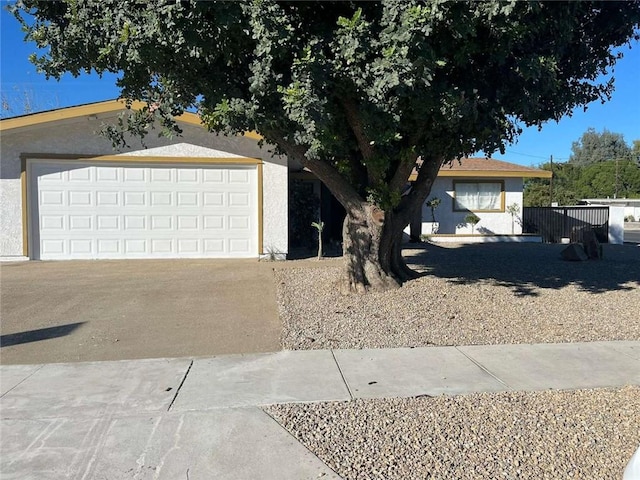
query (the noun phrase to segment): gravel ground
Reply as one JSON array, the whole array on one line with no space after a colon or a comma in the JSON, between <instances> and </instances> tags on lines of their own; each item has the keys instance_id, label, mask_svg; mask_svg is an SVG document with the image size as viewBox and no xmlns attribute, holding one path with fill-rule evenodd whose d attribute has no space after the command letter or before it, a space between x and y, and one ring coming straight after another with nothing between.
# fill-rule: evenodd
<instances>
[{"instance_id":1,"label":"gravel ground","mask_svg":"<svg viewBox=\"0 0 640 480\"><path fill-rule=\"evenodd\" d=\"M591 479L620 479L627 462L640 442L640 387L627 387L620 389L607 389L546 392L479 394L451 397L369 400L312 404L290 404L269 406L264 409L313 452L345 479L550 479L570 478Z\"/></svg>"},{"instance_id":2,"label":"gravel ground","mask_svg":"<svg viewBox=\"0 0 640 480\"><path fill-rule=\"evenodd\" d=\"M343 266L339 259L318 262L317 267L296 267L296 262L288 262L288 268L275 268L280 316L283 322L282 344L285 349L367 348L409 347L416 346L577 342L616 340L640 340L640 246L604 245L605 258L601 261L567 262L559 259L563 245L502 243L446 246L426 245L404 252L411 266L427 275L405 284L402 288L389 292L341 296L335 284Z\"/></svg>"},{"instance_id":3,"label":"gravel ground","mask_svg":"<svg viewBox=\"0 0 640 480\"><path fill-rule=\"evenodd\" d=\"M282 341L284 349L409 347L414 346L568 342L640 339L640 247L604 245L604 260L574 263L560 260L561 245L521 244L427 245L404 251L412 268L428 274L394 291L342 297L335 286L341 271L341 260L298 264L289 261L287 267L275 269L279 309L284 326ZM360 400L327 403L274 405L264 409L345 479L521 479L619 479L628 460L640 442L640 387L630 386L622 389L489 393L450 397Z\"/></svg>"}]
</instances>

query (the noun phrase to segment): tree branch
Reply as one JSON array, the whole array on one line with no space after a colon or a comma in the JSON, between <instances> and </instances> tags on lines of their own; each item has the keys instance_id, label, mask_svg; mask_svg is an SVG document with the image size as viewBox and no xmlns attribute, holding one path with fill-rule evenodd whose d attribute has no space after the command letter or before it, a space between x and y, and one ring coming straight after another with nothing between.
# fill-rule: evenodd
<instances>
[{"instance_id":1,"label":"tree branch","mask_svg":"<svg viewBox=\"0 0 640 480\"><path fill-rule=\"evenodd\" d=\"M377 178L376 173L370 169L369 160L371 160L375 154L375 149L370 139L366 136L362 122L358 111L358 107L352 99L340 95L339 99L344 109L346 119L354 135L363 159L363 163L367 172L368 185L375 185Z\"/></svg>"},{"instance_id":2,"label":"tree branch","mask_svg":"<svg viewBox=\"0 0 640 480\"><path fill-rule=\"evenodd\" d=\"M399 165L394 174L394 175L389 184L391 191L401 191L407 183L410 175L417 162L417 158L413 149L407 149L402 152Z\"/></svg>"},{"instance_id":3,"label":"tree branch","mask_svg":"<svg viewBox=\"0 0 640 480\"><path fill-rule=\"evenodd\" d=\"M423 157L423 163L418 173L418 177L412 186L410 193L402 197L400 204L394 210L394 214L403 221L409 222L413 214L413 210L422 204L430 192L434 182L444 161L444 157L432 156Z\"/></svg>"},{"instance_id":4,"label":"tree branch","mask_svg":"<svg viewBox=\"0 0 640 480\"><path fill-rule=\"evenodd\" d=\"M265 136L276 144L291 158L296 160L313 173L322 181L347 211L360 207L364 201L348 181L344 179L334 167L326 162L318 159L309 158L306 154L306 148L286 140L283 135L273 132L268 132Z\"/></svg>"},{"instance_id":5,"label":"tree branch","mask_svg":"<svg viewBox=\"0 0 640 480\"><path fill-rule=\"evenodd\" d=\"M356 104L349 98L343 97L339 97L344 109L346 119L354 134L359 148L363 156L363 159L366 161L372 158L374 154L374 148L370 141L365 134L364 130L358 111Z\"/></svg>"}]
</instances>

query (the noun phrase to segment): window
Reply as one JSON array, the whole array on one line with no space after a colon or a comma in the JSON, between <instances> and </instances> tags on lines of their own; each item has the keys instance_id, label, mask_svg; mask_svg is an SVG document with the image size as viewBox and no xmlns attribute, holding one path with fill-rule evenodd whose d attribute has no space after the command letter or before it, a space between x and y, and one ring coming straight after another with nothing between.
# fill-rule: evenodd
<instances>
[{"instance_id":1,"label":"window","mask_svg":"<svg viewBox=\"0 0 640 480\"><path fill-rule=\"evenodd\" d=\"M503 194L504 186L503 182L497 181L456 181L454 184L454 211L504 211L504 205Z\"/></svg>"}]
</instances>

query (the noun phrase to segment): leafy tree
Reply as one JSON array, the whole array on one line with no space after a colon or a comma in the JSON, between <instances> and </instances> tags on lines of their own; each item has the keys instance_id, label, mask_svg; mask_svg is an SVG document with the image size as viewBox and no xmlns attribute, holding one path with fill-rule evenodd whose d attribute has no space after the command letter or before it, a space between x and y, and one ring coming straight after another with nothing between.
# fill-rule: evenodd
<instances>
[{"instance_id":1,"label":"leafy tree","mask_svg":"<svg viewBox=\"0 0 640 480\"><path fill-rule=\"evenodd\" d=\"M584 166L576 166L570 162L553 164L553 201L561 205L574 205L582 198L640 198L640 167L630 159L625 160L598 162ZM549 180L543 179L530 179L525 182L523 198L525 206L549 206L551 201ZM551 170L550 164L546 163L538 167L544 170Z\"/></svg>"},{"instance_id":2,"label":"leafy tree","mask_svg":"<svg viewBox=\"0 0 640 480\"><path fill-rule=\"evenodd\" d=\"M580 198L636 198L640 197L640 169L633 161L627 160L600 162L582 168L576 183L576 188Z\"/></svg>"},{"instance_id":3,"label":"leafy tree","mask_svg":"<svg viewBox=\"0 0 640 480\"><path fill-rule=\"evenodd\" d=\"M587 166L594 163L618 159L628 159L630 155L631 151L622 134L610 132L606 128L601 132L596 132L594 128L589 128L578 141L572 143L572 153L569 160L572 164L579 166Z\"/></svg>"},{"instance_id":4,"label":"leafy tree","mask_svg":"<svg viewBox=\"0 0 640 480\"><path fill-rule=\"evenodd\" d=\"M550 164L552 163L548 162L538 167L542 169L553 172L553 193L551 190L551 185L549 179L526 179L524 187L523 198L524 206L550 206L552 202L556 202L560 205L574 205L580 197L577 192L576 182L580 174L580 168L570 163L553 163L553 169Z\"/></svg>"},{"instance_id":5,"label":"leafy tree","mask_svg":"<svg viewBox=\"0 0 640 480\"><path fill-rule=\"evenodd\" d=\"M315 173L345 207L344 244L346 267L343 291L392 288L413 275L401 256L402 231L425 202L441 164L464 155L501 150L519 134L522 126L538 125L570 113L577 106L610 98L613 84L594 81L619 58L611 49L639 38L636 28L640 20L640 2L531 2L509 1L458 2L388 0L377 2L280 2L272 0L233 2L154 0L78 0L63 2L20 0L14 9L26 27L27 39L48 50L32 59L48 76L58 77L65 72L121 72L118 82L124 98L148 101L148 106L123 120L123 128L142 134L156 118L169 133L177 128L173 119L186 108L196 106L210 130L231 133L255 130L280 151ZM419 155L423 161L413 188L404 196L403 189ZM110 131L116 141L125 141L116 131Z\"/></svg>"},{"instance_id":6,"label":"leafy tree","mask_svg":"<svg viewBox=\"0 0 640 480\"><path fill-rule=\"evenodd\" d=\"M636 163L636 165L640 166L640 140L634 140L633 143L633 147L631 153L631 157L632 161Z\"/></svg>"}]
</instances>

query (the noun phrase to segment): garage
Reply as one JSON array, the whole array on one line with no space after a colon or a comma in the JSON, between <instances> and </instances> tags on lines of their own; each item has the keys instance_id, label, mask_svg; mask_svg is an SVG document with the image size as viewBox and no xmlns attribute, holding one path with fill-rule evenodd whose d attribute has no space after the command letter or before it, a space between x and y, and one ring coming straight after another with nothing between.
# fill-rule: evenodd
<instances>
[{"instance_id":1,"label":"garage","mask_svg":"<svg viewBox=\"0 0 640 480\"><path fill-rule=\"evenodd\" d=\"M257 257L260 253L260 167L258 159L242 159L233 164L228 161L218 162L214 159L198 159L197 163L189 164L183 159L166 159L150 158L122 161L113 161L122 157L113 156L99 159L28 159L26 167L29 255L32 259L51 260L84 259L209 258L242 258Z\"/></svg>"}]
</instances>

